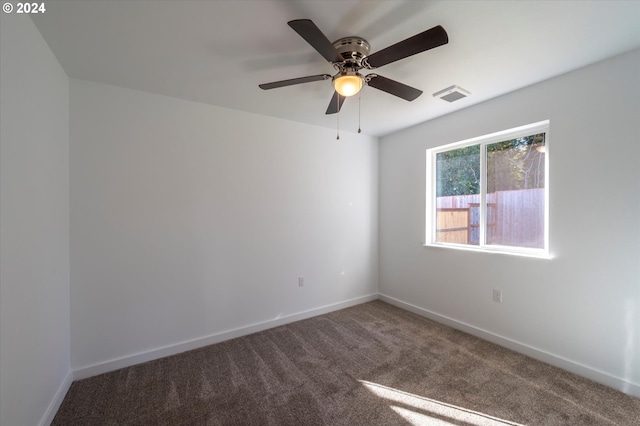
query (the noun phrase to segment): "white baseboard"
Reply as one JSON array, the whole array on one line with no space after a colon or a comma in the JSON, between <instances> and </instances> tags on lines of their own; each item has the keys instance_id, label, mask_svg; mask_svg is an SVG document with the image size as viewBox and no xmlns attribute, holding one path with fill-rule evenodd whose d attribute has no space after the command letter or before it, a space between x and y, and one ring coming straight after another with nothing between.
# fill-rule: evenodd
<instances>
[{"instance_id":1,"label":"white baseboard","mask_svg":"<svg viewBox=\"0 0 640 426\"><path fill-rule=\"evenodd\" d=\"M49 426L52 422L66 395L73 381L73 371L69 370L56 392L54 396L40 422L39 421L39 426Z\"/></svg>"},{"instance_id":2,"label":"white baseboard","mask_svg":"<svg viewBox=\"0 0 640 426\"><path fill-rule=\"evenodd\" d=\"M68 372L38 425L48 426L53 420L73 381L82 379L122 368L172 355L261 331L378 299L430 319L547 363L636 397L640 397L640 385L628 381L590 367L513 340L474 326L400 300L383 294L373 294L337 303L258 323L147 351L75 369Z\"/></svg>"},{"instance_id":3,"label":"white baseboard","mask_svg":"<svg viewBox=\"0 0 640 426\"><path fill-rule=\"evenodd\" d=\"M274 319L237 328L182 342L119 358L74 369L73 374L73 379L78 380L138 364L206 346L290 323L364 303L378 299L378 293L320 307Z\"/></svg>"},{"instance_id":4,"label":"white baseboard","mask_svg":"<svg viewBox=\"0 0 640 426\"><path fill-rule=\"evenodd\" d=\"M379 299L398 307L462 331L541 361L594 381L633 396L640 397L640 385L573 361L488 331L420 307L383 294L379 294Z\"/></svg>"}]
</instances>

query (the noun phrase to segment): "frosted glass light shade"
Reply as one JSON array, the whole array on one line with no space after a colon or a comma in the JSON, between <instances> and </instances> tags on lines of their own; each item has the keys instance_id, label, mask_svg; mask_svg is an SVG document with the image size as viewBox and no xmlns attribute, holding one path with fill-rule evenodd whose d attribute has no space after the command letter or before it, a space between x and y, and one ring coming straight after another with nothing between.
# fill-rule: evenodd
<instances>
[{"instance_id":1,"label":"frosted glass light shade","mask_svg":"<svg viewBox=\"0 0 640 426\"><path fill-rule=\"evenodd\" d=\"M357 75L343 75L338 77L333 80L334 87L337 92L341 95L347 97L352 96L358 93L361 89L363 85L363 80L360 75L356 74Z\"/></svg>"}]
</instances>

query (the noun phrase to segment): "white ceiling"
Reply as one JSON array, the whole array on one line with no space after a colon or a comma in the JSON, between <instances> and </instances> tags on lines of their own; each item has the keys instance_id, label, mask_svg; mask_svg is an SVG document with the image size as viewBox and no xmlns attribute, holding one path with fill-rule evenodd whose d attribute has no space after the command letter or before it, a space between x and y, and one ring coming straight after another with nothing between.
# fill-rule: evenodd
<instances>
[{"instance_id":1,"label":"white ceiling","mask_svg":"<svg viewBox=\"0 0 640 426\"><path fill-rule=\"evenodd\" d=\"M336 115L324 115L333 91L330 80L264 91L257 84L304 76L335 72L330 64L286 24L289 20L306 18L314 21L331 41L352 34L370 41L372 53L436 25L442 25L450 36L448 44L377 69L376 73L423 90L424 94L411 103L369 87L364 88L361 95L361 117L363 134L381 136L627 51L640 48L640 1L372 1L294 1L290 0L212 1L52 1L46 1L47 12L31 17L69 76L260 114L331 128L336 127ZM352 97L346 101L340 114L341 131L355 131L358 126L358 101ZM455 84L471 91L470 97L451 103L432 97L433 93Z\"/></svg>"}]
</instances>

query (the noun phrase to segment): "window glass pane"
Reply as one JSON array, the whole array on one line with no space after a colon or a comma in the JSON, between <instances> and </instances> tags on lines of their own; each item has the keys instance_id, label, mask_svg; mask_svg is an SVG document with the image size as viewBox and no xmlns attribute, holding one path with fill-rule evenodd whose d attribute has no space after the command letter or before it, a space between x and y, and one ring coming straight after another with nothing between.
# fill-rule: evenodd
<instances>
[{"instance_id":1,"label":"window glass pane","mask_svg":"<svg viewBox=\"0 0 640 426\"><path fill-rule=\"evenodd\" d=\"M486 243L490 245L499 245L532 248L544 248L545 176L545 133L531 135L486 145L487 191L487 214Z\"/></svg>"},{"instance_id":2,"label":"window glass pane","mask_svg":"<svg viewBox=\"0 0 640 426\"><path fill-rule=\"evenodd\" d=\"M473 145L436 154L436 234L435 238L437 242L444 242L466 244L479 244L480 163L480 145Z\"/></svg>"}]
</instances>

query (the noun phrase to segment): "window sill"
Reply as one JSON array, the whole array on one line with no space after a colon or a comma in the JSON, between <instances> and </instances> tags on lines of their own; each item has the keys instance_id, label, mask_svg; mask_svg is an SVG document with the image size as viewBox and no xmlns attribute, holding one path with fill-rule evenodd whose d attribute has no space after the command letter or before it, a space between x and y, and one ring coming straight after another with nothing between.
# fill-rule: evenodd
<instances>
[{"instance_id":1,"label":"window sill","mask_svg":"<svg viewBox=\"0 0 640 426\"><path fill-rule=\"evenodd\" d=\"M426 247L450 249L454 250L478 252L494 254L501 254L506 255L542 259L546 259L548 260L554 258L551 254L543 250L512 250L499 247L483 247L467 245L457 244L427 243L422 246Z\"/></svg>"}]
</instances>

